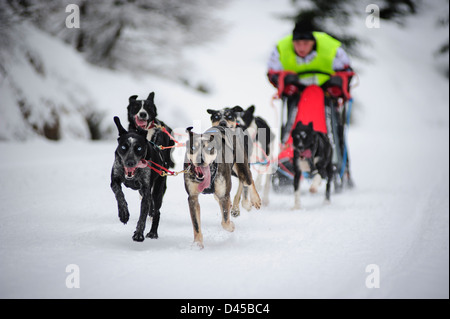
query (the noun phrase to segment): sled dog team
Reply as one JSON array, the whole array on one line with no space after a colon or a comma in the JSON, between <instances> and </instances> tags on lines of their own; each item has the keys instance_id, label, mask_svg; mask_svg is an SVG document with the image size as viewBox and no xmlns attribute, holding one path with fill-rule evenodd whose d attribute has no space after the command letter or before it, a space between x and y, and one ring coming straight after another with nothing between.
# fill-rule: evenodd
<instances>
[{"instance_id":1,"label":"sled dog team","mask_svg":"<svg viewBox=\"0 0 450 319\"><path fill-rule=\"evenodd\" d=\"M245 110L238 106L216 110L207 109L207 113L211 115L212 127L202 133L194 133L192 126L185 129L189 136L187 141L183 172L185 188L188 195L188 203L194 234L194 245L203 248L203 237L201 229L199 194L213 194L220 207L223 228L231 232L236 229L230 215L237 217L240 213L240 201L246 210L268 204L268 195L271 181L270 174L266 174L262 199L257 191L250 168L251 158L264 159L270 166L270 158L274 152L275 137L266 122L262 118L254 116L254 105ZM171 128L157 118L157 111L154 101L154 91L144 100L138 100L136 95L129 97L128 114L128 131L124 128L118 117L113 117L118 130L118 145L115 151L115 158L111 174L111 188L117 200L119 220L126 225L130 215L121 184L139 192L142 197L138 222L132 239L136 241L143 241L145 237L158 239L158 228L162 203L166 188L167 175L175 174L168 169L175 167L170 155L171 148L175 146ZM300 178L303 171L315 172L309 192L317 192L321 179L326 177L326 201L330 200L330 184L333 176L332 157L332 148L326 135L313 130L311 123L303 123L299 122L291 132L294 149L294 169L295 209L300 208ZM239 180L239 186L232 200L230 193L234 176ZM151 229L144 237L147 215L152 219ZM263 177L258 173L257 182Z\"/></svg>"}]
</instances>

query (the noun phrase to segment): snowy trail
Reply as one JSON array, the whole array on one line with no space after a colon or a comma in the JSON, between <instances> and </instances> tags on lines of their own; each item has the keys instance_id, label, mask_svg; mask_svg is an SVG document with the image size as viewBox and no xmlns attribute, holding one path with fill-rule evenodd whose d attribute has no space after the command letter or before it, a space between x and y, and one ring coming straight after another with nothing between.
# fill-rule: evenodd
<instances>
[{"instance_id":1,"label":"snowy trail","mask_svg":"<svg viewBox=\"0 0 450 319\"><path fill-rule=\"evenodd\" d=\"M324 206L322 191L314 197L304 192L304 210L297 212L290 211L293 200L292 195L272 195L271 206L260 211L244 212L235 221L236 231L230 234L221 229L217 205L211 195L201 198L205 249L201 251L191 250L192 232L183 184L180 179L171 178L162 213L159 239L136 243L130 240L138 217L139 206L137 193L126 190L131 214L130 222L125 226L118 221L114 197L108 186L109 168L115 143L71 143L67 144L39 143L15 145L1 143L1 202L3 207L1 228L2 246L2 296L7 297L136 297L159 298L288 298L442 296L443 290L434 291L441 281L443 257L448 247L442 236L448 229L448 219L444 217L446 203L435 203L436 195L446 195L436 187L422 195L418 205L405 203L411 194L395 195L365 186L342 194L333 194L332 205ZM370 290L365 287L365 267L373 262L382 269L382 290ZM81 269L81 289L66 289L65 284L65 266L75 263ZM402 290L408 282L412 285L422 279L426 281L420 290ZM32 162L27 159L29 148L37 149L41 150ZM17 167L21 168L20 178L16 178Z\"/></svg>"},{"instance_id":2,"label":"snowy trail","mask_svg":"<svg viewBox=\"0 0 450 319\"><path fill-rule=\"evenodd\" d=\"M108 184L116 141L94 142L65 141L56 143L42 141L0 142L0 298L344 298L449 298L449 159L448 84L433 71L431 65L411 68L421 56L428 55L439 38L428 37L426 44L418 47L414 37L432 28L432 14L428 11L420 18L422 23L406 31L385 23L377 33L356 24L355 28L370 37L375 45L368 53L374 64L355 60L355 67L361 71L361 85L355 92L355 121L348 134L356 188L339 194L332 193L332 205L323 205L324 189L311 196L303 184L302 211L292 211L293 194L271 194L270 205L258 211L241 211L241 216L234 219L237 228L233 234L221 228L218 206L212 195L200 197L205 249L200 251L191 248L193 234L182 177L170 178L162 210L158 239L135 243L131 238L138 218L139 196L135 191L125 190L131 216L127 226L118 220L116 202ZM273 12L283 12L281 4L268 1L235 1L224 14L232 27L220 45L188 53L200 59L199 75L211 78L215 90L211 97L200 97L169 86L151 79L140 85L139 92L146 92L151 81L160 106L182 98L185 113L206 129L209 117L203 109L238 104L245 105L256 104L259 113L276 127L276 118L268 102L273 91L265 77L265 60L277 38L290 31L291 26L274 18ZM66 288L66 265L77 264L80 270L80 289ZM380 270L380 289L366 288L366 265L377 264ZM106 98L124 100L134 92L115 90ZM259 39L262 32L267 37L262 41L254 41L252 50L239 50L249 38ZM169 122L174 110L160 110L164 121ZM124 105L113 106L110 112L122 116ZM107 85L120 87L116 74ZM247 19L249 11L257 4L260 10ZM211 72L221 62L220 77ZM178 117L176 122L186 126L192 125ZM238 76L245 69L249 76L243 79ZM400 72L390 72L395 64Z\"/></svg>"}]
</instances>

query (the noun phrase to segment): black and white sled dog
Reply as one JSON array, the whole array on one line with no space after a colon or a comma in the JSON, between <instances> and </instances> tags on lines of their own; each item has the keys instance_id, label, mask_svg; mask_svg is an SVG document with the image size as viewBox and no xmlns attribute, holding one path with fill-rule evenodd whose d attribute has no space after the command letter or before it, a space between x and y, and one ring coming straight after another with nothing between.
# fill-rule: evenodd
<instances>
[{"instance_id":1,"label":"black and white sled dog","mask_svg":"<svg viewBox=\"0 0 450 319\"><path fill-rule=\"evenodd\" d=\"M157 110L154 101L155 92L151 92L146 100L137 100L137 95L134 95L129 98L129 104L127 108L129 125L128 130L136 130L138 127L148 132L147 139L156 145L169 146L173 146L174 142L167 133L163 132L162 128L165 127L169 134L173 133L172 129L163 122L157 119ZM171 158L171 149L167 149L162 151L166 161L169 163L169 167L174 167L175 165Z\"/></svg>"},{"instance_id":2,"label":"black and white sled dog","mask_svg":"<svg viewBox=\"0 0 450 319\"><path fill-rule=\"evenodd\" d=\"M265 166L266 170L258 170L258 174L254 183L259 191L261 188L262 178L265 174L265 179L263 187L262 202L263 206L267 206L269 203L269 193L271 185L271 178L275 168L273 164L272 158L275 153L275 136L271 130L267 122L262 118L254 115L255 110L255 106L251 105L247 110L241 112L237 119L238 125L248 132L254 143L253 151L252 153L250 162L259 165Z\"/></svg>"},{"instance_id":3,"label":"black and white sled dog","mask_svg":"<svg viewBox=\"0 0 450 319\"><path fill-rule=\"evenodd\" d=\"M211 121L213 126L218 126L227 128L233 131L234 134L244 137L244 151L247 158L251 156L252 152L253 142L244 128L238 126L237 120L239 116L244 110L239 105L232 108L224 108L220 110L207 109L207 113L211 115ZM243 194L242 206L248 211L250 211L252 207L249 195L248 189L240 179L238 189L234 197L233 203L231 211L232 216L236 217L240 215L240 205L242 194ZM233 176L237 176L236 175L233 171Z\"/></svg>"},{"instance_id":4,"label":"black and white sled dog","mask_svg":"<svg viewBox=\"0 0 450 319\"><path fill-rule=\"evenodd\" d=\"M197 134L192 131L192 126L187 129L189 136L186 146L184 182L186 191L188 195L189 208L194 232L194 242L199 248L203 248L203 237L201 229L200 214L200 205L198 200L199 194L214 194L220 206L220 213L222 217L222 227L226 230L232 232L235 228L234 223L230 220L231 208L231 202L230 193L232 185L231 180L233 170L241 182L249 188L251 205L258 209L261 207L261 201L258 193L256 190L248 163L248 157L245 152L242 140L239 137L233 144L233 137L236 134L228 128L221 126L214 126L202 134Z\"/></svg>"},{"instance_id":5,"label":"black and white sled dog","mask_svg":"<svg viewBox=\"0 0 450 319\"><path fill-rule=\"evenodd\" d=\"M144 239L144 233L147 215L152 219L152 224L150 232L145 236L154 239L158 238L158 228L160 217L160 210L166 189L166 178L149 168L151 161L167 168L168 164L159 148L150 143L147 139L147 131L138 127L136 131L131 130L127 132L122 126L118 117L114 117L114 121L117 127L119 135L117 148L115 152L115 158L111 175L111 188L115 195L118 205L118 213L120 221L125 224L129 221L129 215L128 206L122 190L122 184L134 190L138 190L142 198L140 210L140 216L133 237L134 241L142 242Z\"/></svg>"},{"instance_id":6,"label":"black and white sled dog","mask_svg":"<svg viewBox=\"0 0 450 319\"><path fill-rule=\"evenodd\" d=\"M330 200L330 187L333 177L332 152L332 148L327 135L313 130L313 123L305 125L299 121L292 132L294 153L294 180L295 202L294 209L300 209L300 180L303 171L308 172L312 180L310 188L311 193L317 192L323 178L327 179L325 199L328 203Z\"/></svg>"}]
</instances>

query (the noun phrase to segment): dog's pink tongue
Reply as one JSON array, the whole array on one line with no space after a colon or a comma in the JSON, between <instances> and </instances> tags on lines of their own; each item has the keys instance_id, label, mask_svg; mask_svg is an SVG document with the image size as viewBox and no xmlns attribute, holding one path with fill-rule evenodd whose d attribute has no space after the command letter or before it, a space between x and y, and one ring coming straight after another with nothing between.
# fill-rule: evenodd
<instances>
[{"instance_id":1,"label":"dog's pink tongue","mask_svg":"<svg viewBox=\"0 0 450 319\"><path fill-rule=\"evenodd\" d=\"M139 168L144 168L148 166L147 163L147 161L143 159L140 161L139 161L136 167Z\"/></svg>"},{"instance_id":2,"label":"dog's pink tongue","mask_svg":"<svg viewBox=\"0 0 450 319\"><path fill-rule=\"evenodd\" d=\"M311 158L312 154L310 149L307 149L300 153L300 156L303 157L307 158Z\"/></svg>"},{"instance_id":3,"label":"dog's pink tongue","mask_svg":"<svg viewBox=\"0 0 450 319\"><path fill-rule=\"evenodd\" d=\"M197 167L196 169L202 173L204 177L203 181L198 185L198 190L201 192L203 192L203 190L209 187L211 182L211 177L210 170L209 166L205 167Z\"/></svg>"},{"instance_id":4,"label":"dog's pink tongue","mask_svg":"<svg viewBox=\"0 0 450 319\"><path fill-rule=\"evenodd\" d=\"M136 115L135 118L136 125L137 125L142 128L144 129L148 128L146 127L147 125L147 121L145 120L138 119L140 118Z\"/></svg>"}]
</instances>

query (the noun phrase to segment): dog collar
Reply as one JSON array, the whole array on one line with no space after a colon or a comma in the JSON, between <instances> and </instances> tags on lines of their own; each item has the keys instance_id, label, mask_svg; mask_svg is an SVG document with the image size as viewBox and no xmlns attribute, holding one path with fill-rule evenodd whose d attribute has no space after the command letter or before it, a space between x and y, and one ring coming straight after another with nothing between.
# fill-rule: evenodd
<instances>
[{"instance_id":1,"label":"dog collar","mask_svg":"<svg viewBox=\"0 0 450 319\"><path fill-rule=\"evenodd\" d=\"M300 151L300 156L304 158L310 158L312 157L312 153L310 149L307 149L305 150L301 152Z\"/></svg>"}]
</instances>

